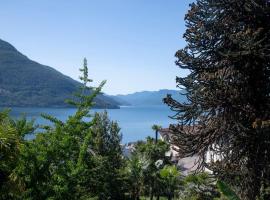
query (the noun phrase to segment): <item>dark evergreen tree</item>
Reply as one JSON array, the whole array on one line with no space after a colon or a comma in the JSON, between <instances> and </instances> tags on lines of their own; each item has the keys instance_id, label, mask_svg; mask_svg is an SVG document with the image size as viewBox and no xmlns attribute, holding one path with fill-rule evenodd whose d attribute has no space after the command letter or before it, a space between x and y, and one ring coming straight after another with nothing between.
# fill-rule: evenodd
<instances>
[{"instance_id":1,"label":"dark evergreen tree","mask_svg":"<svg viewBox=\"0 0 270 200\"><path fill-rule=\"evenodd\" d=\"M180 68L189 70L190 74L184 78L176 77L177 86L186 90L188 103L180 103L168 96L164 101L176 112L174 118L178 120L179 124L171 127L174 137L174 142L179 148L179 153L183 156L190 156L197 154L201 157L200 167L206 167L210 169L220 178L234 187L243 199L255 200L269 183L270 177L270 131L269 127L270 113L270 22L270 2L266 0L199 0L192 4L185 18L187 29L184 35L188 45L176 53L177 59L176 63ZM218 157L210 162L206 162L206 154L209 150Z\"/></svg>"},{"instance_id":2,"label":"dark evergreen tree","mask_svg":"<svg viewBox=\"0 0 270 200\"><path fill-rule=\"evenodd\" d=\"M95 156L94 155L95 162L94 164L95 166L92 172L92 175L95 182L91 187L94 188L94 192L99 200L119 200L124 199L124 189L125 179L123 171L125 165L120 142L121 142L122 137L120 133L120 129L117 123L109 120L107 112L103 113L96 113L94 117L95 123L92 129L92 137L91 146Z\"/></svg>"}]
</instances>

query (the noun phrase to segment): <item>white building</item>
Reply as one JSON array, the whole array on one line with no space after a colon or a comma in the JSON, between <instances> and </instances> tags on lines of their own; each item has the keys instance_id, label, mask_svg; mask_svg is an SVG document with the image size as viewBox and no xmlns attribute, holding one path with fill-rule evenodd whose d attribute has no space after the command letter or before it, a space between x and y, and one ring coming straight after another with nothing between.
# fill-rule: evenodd
<instances>
[{"instance_id":1,"label":"white building","mask_svg":"<svg viewBox=\"0 0 270 200\"><path fill-rule=\"evenodd\" d=\"M171 136L172 136L171 132L168 128L164 128L160 130L159 131L159 135L160 133L161 140L168 142L170 145L170 149L166 154L166 155L171 157L172 161L177 164L177 165L185 175L197 169L198 164L197 163L197 162L199 158L198 156L187 157L183 158L179 158L178 151L177 152L178 147L174 145L171 144L172 139Z\"/></svg>"}]
</instances>

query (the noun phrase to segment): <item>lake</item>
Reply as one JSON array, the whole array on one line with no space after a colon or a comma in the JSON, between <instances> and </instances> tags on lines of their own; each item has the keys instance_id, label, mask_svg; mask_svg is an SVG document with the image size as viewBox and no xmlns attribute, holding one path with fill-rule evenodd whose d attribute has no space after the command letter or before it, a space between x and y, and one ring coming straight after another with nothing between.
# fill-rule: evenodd
<instances>
[{"instance_id":1,"label":"lake","mask_svg":"<svg viewBox=\"0 0 270 200\"><path fill-rule=\"evenodd\" d=\"M122 143L126 143L139 140L143 140L148 136L154 137L154 132L151 128L153 124L161 125L163 128L168 127L172 123L176 122L168 117L174 114L168 107L164 105L165 106L132 106L122 107L119 109L107 109L108 114L110 119L118 122L118 123L121 128L121 132L123 136ZM28 119L35 119L37 124L48 124L48 121L40 117L40 113L44 113L52 115L63 121L70 115L72 115L76 110L72 108L12 108L11 115L14 117L19 117L22 113L26 114ZM103 112L103 109L93 109L93 112Z\"/></svg>"}]
</instances>

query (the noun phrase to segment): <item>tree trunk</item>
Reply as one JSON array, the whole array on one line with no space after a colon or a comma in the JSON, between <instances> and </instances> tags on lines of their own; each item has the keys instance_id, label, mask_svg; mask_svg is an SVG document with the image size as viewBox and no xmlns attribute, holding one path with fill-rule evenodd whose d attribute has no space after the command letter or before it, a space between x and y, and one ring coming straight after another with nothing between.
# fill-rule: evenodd
<instances>
[{"instance_id":1,"label":"tree trunk","mask_svg":"<svg viewBox=\"0 0 270 200\"><path fill-rule=\"evenodd\" d=\"M156 130L155 139L155 143L157 143L158 139L158 130Z\"/></svg>"},{"instance_id":2,"label":"tree trunk","mask_svg":"<svg viewBox=\"0 0 270 200\"><path fill-rule=\"evenodd\" d=\"M153 195L154 197L153 192L153 188L151 188L150 196L150 200L153 200Z\"/></svg>"}]
</instances>

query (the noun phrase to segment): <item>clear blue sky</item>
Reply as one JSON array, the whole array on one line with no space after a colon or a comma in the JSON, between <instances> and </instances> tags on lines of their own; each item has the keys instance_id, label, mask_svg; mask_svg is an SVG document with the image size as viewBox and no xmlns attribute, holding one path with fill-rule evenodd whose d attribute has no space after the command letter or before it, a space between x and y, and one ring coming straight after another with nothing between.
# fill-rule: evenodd
<instances>
[{"instance_id":1,"label":"clear blue sky","mask_svg":"<svg viewBox=\"0 0 270 200\"><path fill-rule=\"evenodd\" d=\"M185 42L182 36L185 30L184 16L187 11L192 0L76 0L8 0L1 1L0 12L0 38L9 42L31 59L54 68L77 80L79 75L78 69L81 65L85 56L88 60L90 75L96 82L106 79L107 83L103 91L109 94L124 94L142 90L175 89L175 75L182 76L187 73L177 68L174 63L175 59L174 55L176 51L184 46Z\"/></svg>"}]
</instances>

